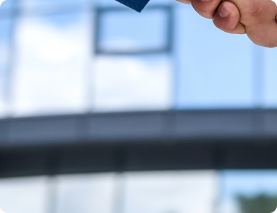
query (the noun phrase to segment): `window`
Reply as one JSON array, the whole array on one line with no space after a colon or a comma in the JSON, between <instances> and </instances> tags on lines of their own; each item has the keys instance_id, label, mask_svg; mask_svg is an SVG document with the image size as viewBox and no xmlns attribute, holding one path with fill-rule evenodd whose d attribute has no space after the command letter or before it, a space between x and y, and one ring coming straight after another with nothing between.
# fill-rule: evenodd
<instances>
[{"instance_id":1,"label":"window","mask_svg":"<svg viewBox=\"0 0 277 213\"><path fill-rule=\"evenodd\" d=\"M214 212L214 205L217 194L216 188L217 182L216 173L213 171L177 171L175 172L144 172L128 173L123 176L125 183L124 187L125 191L123 195L125 200L124 207L122 212L127 213L139 213L143 212L160 213L180 213L187 212L210 213Z\"/></svg>"},{"instance_id":2,"label":"window","mask_svg":"<svg viewBox=\"0 0 277 213\"><path fill-rule=\"evenodd\" d=\"M114 205L114 189L115 191L114 174L98 174L90 175L86 175L81 175L61 176L57 177L56 182L57 189L56 206L57 207L56 212L59 213L77 213L75 212L86 213L96 212L103 213L112 213Z\"/></svg>"},{"instance_id":3,"label":"window","mask_svg":"<svg viewBox=\"0 0 277 213\"><path fill-rule=\"evenodd\" d=\"M162 6L158 7L154 7L146 10L142 13L136 13L127 9L111 8L98 9L97 12L98 16L96 42L96 53L101 54L119 54L126 53L124 54L139 53L165 52L170 50L170 43L169 41L171 32L169 28L171 17L171 8L166 6Z\"/></svg>"}]
</instances>

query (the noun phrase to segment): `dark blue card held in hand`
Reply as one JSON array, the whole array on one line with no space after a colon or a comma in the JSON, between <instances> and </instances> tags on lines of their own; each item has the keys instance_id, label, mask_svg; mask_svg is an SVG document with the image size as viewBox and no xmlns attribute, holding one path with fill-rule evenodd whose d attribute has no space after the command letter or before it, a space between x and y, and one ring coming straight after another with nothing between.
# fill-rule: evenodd
<instances>
[{"instance_id":1,"label":"dark blue card held in hand","mask_svg":"<svg viewBox=\"0 0 277 213\"><path fill-rule=\"evenodd\" d=\"M148 0L115 0L117 1L137 11L137 12L141 12L147 4L150 1Z\"/></svg>"}]
</instances>

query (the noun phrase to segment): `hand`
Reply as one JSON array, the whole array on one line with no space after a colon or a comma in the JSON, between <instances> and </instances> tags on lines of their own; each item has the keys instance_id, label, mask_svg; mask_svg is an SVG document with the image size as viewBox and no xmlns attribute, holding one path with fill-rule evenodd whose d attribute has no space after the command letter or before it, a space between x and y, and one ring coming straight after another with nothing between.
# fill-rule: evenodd
<instances>
[{"instance_id":1,"label":"hand","mask_svg":"<svg viewBox=\"0 0 277 213\"><path fill-rule=\"evenodd\" d=\"M202 16L206 18L213 19L215 26L224 31L228 33L241 34L246 33L248 36L255 44L266 47L277 47L277 21L276 23L277 8L276 4L271 0L231 0L227 1L215 0L177 0L183 3L192 4L193 8Z\"/></svg>"}]
</instances>

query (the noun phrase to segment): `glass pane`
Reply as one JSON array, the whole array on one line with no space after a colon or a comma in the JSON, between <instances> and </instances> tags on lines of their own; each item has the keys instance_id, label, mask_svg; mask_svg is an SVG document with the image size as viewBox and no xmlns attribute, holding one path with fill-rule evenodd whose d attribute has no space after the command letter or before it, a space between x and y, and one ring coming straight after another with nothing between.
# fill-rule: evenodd
<instances>
[{"instance_id":1,"label":"glass pane","mask_svg":"<svg viewBox=\"0 0 277 213\"><path fill-rule=\"evenodd\" d=\"M176 172L156 172L130 173L125 175L125 192L124 196L125 200L124 209L123 213L139 213L143 212L160 213L181 213L185 212L192 213L190 212L205 213L214 213L214 208L215 200L217 193L217 183L216 172L212 171L180 171Z\"/></svg>"},{"instance_id":2,"label":"glass pane","mask_svg":"<svg viewBox=\"0 0 277 213\"><path fill-rule=\"evenodd\" d=\"M246 35L235 35L222 32L213 25L212 21L201 17L192 9L190 5L184 5L176 3L179 6L176 10L176 36L174 40L177 59L177 67L175 95L176 103L176 108L221 108L244 107L251 107L253 102L252 87L252 63L252 44Z\"/></svg>"},{"instance_id":3,"label":"glass pane","mask_svg":"<svg viewBox=\"0 0 277 213\"><path fill-rule=\"evenodd\" d=\"M47 183L46 179L42 177L36 178L20 178L0 179L0 206L2 210L6 213L45 213L46 203L47 186L46 183Z\"/></svg>"},{"instance_id":4,"label":"glass pane","mask_svg":"<svg viewBox=\"0 0 277 213\"><path fill-rule=\"evenodd\" d=\"M229 170L221 172L221 195L219 196L221 212L224 213L261 213L259 212L269 213L274 211L277 205L277 170L255 170L227 171Z\"/></svg>"},{"instance_id":5,"label":"glass pane","mask_svg":"<svg viewBox=\"0 0 277 213\"><path fill-rule=\"evenodd\" d=\"M57 208L57 213L77 213L75 212L86 213L96 212L99 213L112 213L114 194L114 184L113 180L114 176L111 174L99 174L95 175L84 175L60 176L58 179L58 185Z\"/></svg>"},{"instance_id":6,"label":"glass pane","mask_svg":"<svg viewBox=\"0 0 277 213\"><path fill-rule=\"evenodd\" d=\"M67 9L65 8L70 8L70 6L74 6L76 10L76 7L85 6L84 2L85 3L89 1L90 0L22 0L21 3L21 4L24 9L37 8L58 7L62 6L65 11Z\"/></svg>"},{"instance_id":7,"label":"glass pane","mask_svg":"<svg viewBox=\"0 0 277 213\"><path fill-rule=\"evenodd\" d=\"M9 57L11 52L10 51L12 34L11 36L11 27L12 21L8 19L1 19L0 22L0 30L1 28L0 35L0 116L4 115L6 106L5 99L5 95L7 95L3 93L7 92L7 86L8 81L7 77L9 65L8 63L10 58Z\"/></svg>"},{"instance_id":8,"label":"glass pane","mask_svg":"<svg viewBox=\"0 0 277 213\"><path fill-rule=\"evenodd\" d=\"M100 21L99 25L100 31L99 35L100 37L97 46L99 51L113 51L117 52L128 51L136 51L156 49L160 50L167 47L166 30L167 32L167 14L165 10L156 9L158 10L148 10L143 13L139 13L132 11L126 10L112 11L108 11L100 13Z\"/></svg>"},{"instance_id":9,"label":"glass pane","mask_svg":"<svg viewBox=\"0 0 277 213\"><path fill-rule=\"evenodd\" d=\"M171 75L172 73L169 58L165 55L147 55L141 56L98 57L96 62L95 85L94 109L98 111L112 111L133 110L166 109L170 108L171 104Z\"/></svg>"},{"instance_id":10,"label":"glass pane","mask_svg":"<svg viewBox=\"0 0 277 213\"><path fill-rule=\"evenodd\" d=\"M277 50L276 48L272 49L266 48L265 50L264 48L265 56L265 71L264 84L265 88L264 92L265 104L266 107L277 107L277 63L276 59L277 55Z\"/></svg>"},{"instance_id":11,"label":"glass pane","mask_svg":"<svg viewBox=\"0 0 277 213\"><path fill-rule=\"evenodd\" d=\"M71 15L62 15L44 16L33 18L24 17L20 21L17 37L17 41L18 59L16 68L15 89L15 111L16 115L60 113L80 112L84 110L85 104L86 74L90 53L90 16L86 14L73 14Z\"/></svg>"}]
</instances>

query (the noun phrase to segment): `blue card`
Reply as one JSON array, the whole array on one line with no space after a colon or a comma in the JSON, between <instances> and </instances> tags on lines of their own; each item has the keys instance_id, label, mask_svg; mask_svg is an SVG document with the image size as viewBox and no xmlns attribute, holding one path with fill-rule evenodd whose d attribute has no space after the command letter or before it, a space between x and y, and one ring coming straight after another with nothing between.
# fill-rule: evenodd
<instances>
[{"instance_id":1,"label":"blue card","mask_svg":"<svg viewBox=\"0 0 277 213\"><path fill-rule=\"evenodd\" d=\"M115 0L117 1L137 11L137 12L141 12L147 4L150 1L148 0Z\"/></svg>"}]
</instances>

